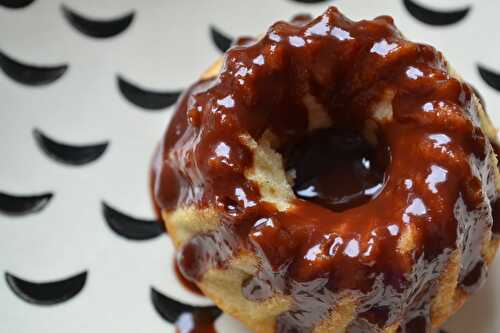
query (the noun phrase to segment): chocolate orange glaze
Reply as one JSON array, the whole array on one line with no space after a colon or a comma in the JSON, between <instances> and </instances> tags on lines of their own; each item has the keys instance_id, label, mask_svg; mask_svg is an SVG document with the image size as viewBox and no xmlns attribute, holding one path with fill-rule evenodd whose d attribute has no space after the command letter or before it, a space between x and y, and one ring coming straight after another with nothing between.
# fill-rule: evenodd
<instances>
[{"instance_id":1,"label":"chocolate orange glaze","mask_svg":"<svg viewBox=\"0 0 500 333\"><path fill-rule=\"evenodd\" d=\"M375 332L393 326L402 332L431 332L431 301L438 292L442 275L452 258L459 258L458 289L465 294L472 292L482 284L488 268L483 249L491 239L493 222L492 205L497 199L496 158L491 144L481 127L480 107L471 88L452 73L442 54L432 47L407 41L395 26L392 18L383 16L370 21L352 22L332 7L315 19L299 18L290 22L277 22L258 40L244 39L225 54L222 67L216 76L199 80L183 95L163 140L155 169L155 196L162 210L168 214L182 208L212 209L217 213L218 227L189 238L179 250L178 261L182 273L191 281L200 281L209 269L227 267L238 253L249 252L258 258L258 270L240 286L248 301L263 302L277 294L292 298L292 307L276 317L275 332L310 332L335 309L336 304L347 296L355 301L356 315L346 328L347 332ZM285 195L285 204L268 199L276 194L272 186L265 187L249 174L256 170L256 145L278 153L292 196Z\"/></svg>"}]
</instances>

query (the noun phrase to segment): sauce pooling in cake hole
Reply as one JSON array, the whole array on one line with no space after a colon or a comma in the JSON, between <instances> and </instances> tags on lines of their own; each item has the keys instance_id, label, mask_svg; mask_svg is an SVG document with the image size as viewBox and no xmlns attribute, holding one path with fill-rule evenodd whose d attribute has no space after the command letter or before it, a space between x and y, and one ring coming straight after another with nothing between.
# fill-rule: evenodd
<instances>
[{"instance_id":1,"label":"sauce pooling in cake hole","mask_svg":"<svg viewBox=\"0 0 500 333\"><path fill-rule=\"evenodd\" d=\"M284 163L289 177L293 178L293 189L297 197L317 203L334 211L340 212L363 204L370 200L380 193L383 187L385 170L388 163L389 157L387 148L381 145L374 147L367 142L362 136L350 130L326 129L316 131L309 135L300 143L291 145L283 150Z\"/></svg>"}]
</instances>

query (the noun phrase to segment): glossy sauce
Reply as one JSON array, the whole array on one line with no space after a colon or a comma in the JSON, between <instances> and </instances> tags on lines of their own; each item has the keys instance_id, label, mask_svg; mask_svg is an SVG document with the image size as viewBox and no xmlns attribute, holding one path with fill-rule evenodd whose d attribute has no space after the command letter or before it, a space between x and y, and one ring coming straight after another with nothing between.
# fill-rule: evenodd
<instances>
[{"instance_id":1,"label":"glossy sauce","mask_svg":"<svg viewBox=\"0 0 500 333\"><path fill-rule=\"evenodd\" d=\"M474 291L484 280L481 246L492 224L490 204L497 196L489 162L492 149L481 130L470 87L449 75L445 60L433 47L405 41L389 17L379 17L372 21L351 22L332 7L321 16L309 21L302 17L290 23L278 22L258 41L246 39L226 53L222 69L217 77L194 84L182 97L165 136L155 168L158 176L155 183L156 200L166 213L190 205L215 208L220 215L221 225L216 231L195 236L183 246L178 257L180 269L186 278L197 282L210 267L225 267L229 259L243 250L253 251L260 260L259 272L242 285L243 294L250 300L264 300L276 293L289 294L295 302L292 310L279 315L276 332L309 332L324 318L346 292L358 301L357 317L346 330L351 333L370 332L400 322L400 332L418 333L430 331L430 300L437 290L438 280L457 244L463 255L459 283L465 291ZM253 154L241 136L258 141L269 130L278 138L274 148L284 154L286 169L296 171L294 189L297 197L285 212L262 200L259 186L245 178L245 173L253 164ZM391 121L379 121L376 129L377 143L368 144L362 137L367 119L374 119L374 111L387 96L391 97L384 110L390 109ZM312 96L316 105L322 105L336 128L322 132L310 132L308 113Z\"/></svg>"},{"instance_id":2,"label":"glossy sauce","mask_svg":"<svg viewBox=\"0 0 500 333\"><path fill-rule=\"evenodd\" d=\"M175 259L174 264L174 271L176 276L178 280L184 287L185 288L194 294L202 296L204 296L203 292L202 292L196 284L189 280L185 278L183 274L180 271L178 264L178 263Z\"/></svg>"},{"instance_id":3,"label":"glossy sauce","mask_svg":"<svg viewBox=\"0 0 500 333\"><path fill-rule=\"evenodd\" d=\"M155 309L161 317L171 324L175 325L176 332L183 333L214 333L214 324L223 312L215 306L195 306L186 304L171 298L163 294L152 288L151 291L151 300Z\"/></svg>"},{"instance_id":4,"label":"glossy sauce","mask_svg":"<svg viewBox=\"0 0 500 333\"><path fill-rule=\"evenodd\" d=\"M157 147L154 154L152 164L152 168L150 169L149 182L149 186L151 194L151 199L154 210L158 221L163 222L161 214L161 209L158 203L154 194L154 190L157 179L156 175L158 171L157 169L159 165L160 151L160 147ZM195 283L185 278L181 272L179 268L177 260L174 259L173 263L173 267L176 277L182 286L194 294L204 296L203 292L199 288Z\"/></svg>"},{"instance_id":5,"label":"glossy sauce","mask_svg":"<svg viewBox=\"0 0 500 333\"><path fill-rule=\"evenodd\" d=\"M282 152L285 169L288 173L293 172L294 176L294 183L293 190L299 198L317 203L334 211L342 211L362 204L367 202L380 193L383 187L385 169L389 162L389 153L385 147L373 147L360 135L351 131L330 129L315 131L307 136L303 142L295 143L289 147L285 147Z\"/></svg>"},{"instance_id":6,"label":"glossy sauce","mask_svg":"<svg viewBox=\"0 0 500 333\"><path fill-rule=\"evenodd\" d=\"M188 312L181 314L176 323L175 324L177 333L216 333L214 324L215 318L211 315L203 311L198 312Z\"/></svg>"}]
</instances>

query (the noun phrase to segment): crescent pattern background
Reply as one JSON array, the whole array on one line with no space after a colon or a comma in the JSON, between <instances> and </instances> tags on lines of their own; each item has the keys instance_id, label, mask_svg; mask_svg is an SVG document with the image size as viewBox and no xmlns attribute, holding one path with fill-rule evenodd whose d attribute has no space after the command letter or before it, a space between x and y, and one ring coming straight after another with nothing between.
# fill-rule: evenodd
<instances>
[{"instance_id":1,"label":"crescent pattern background","mask_svg":"<svg viewBox=\"0 0 500 333\"><path fill-rule=\"evenodd\" d=\"M495 124L500 125L500 38L496 15L500 10L500 2L483 0L322 0L185 1L38 0L0 0L0 157L0 268L5 278L0 284L0 332L173 332L183 315L200 315L214 319L218 333L243 333L248 331L211 304L209 300L188 291L176 280L173 265L173 249L163 228L158 224L150 201L148 184L149 166L156 145L166 127L177 99L184 89L240 36L258 34L276 20L289 18L298 13L320 14L327 5L336 5L352 19L372 18L384 14L391 15L408 38L437 46L479 93ZM494 285L500 280L500 263L498 259L487 284L442 330L451 333L500 333L500 288Z\"/></svg>"}]
</instances>

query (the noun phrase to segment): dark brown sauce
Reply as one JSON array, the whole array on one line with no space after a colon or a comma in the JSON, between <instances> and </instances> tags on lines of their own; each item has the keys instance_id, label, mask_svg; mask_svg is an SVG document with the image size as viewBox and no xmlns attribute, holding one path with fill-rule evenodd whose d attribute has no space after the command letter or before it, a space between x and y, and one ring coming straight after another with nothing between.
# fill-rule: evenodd
<instances>
[{"instance_id":1,"label":"dark brown sauce","mask_svg":"<svg viewBox=\"0 0 500 333\"><path fill-rule=\"evenodd\" d=\"M217 319L223 312L215 306L195 306L186 304L169 297L152 288L151 291L151 300L155 309L162 318L176 327L176 332L181 333L215 333L214 324Z\"/></svg>"},{"instance_id":2,"label":"dark brown sauce","mask_svg":"<svg viewBox=\"0 0 500 333\"><path fill-rule=\"evenodd\" d=\"M176 333L216 333L214 323L216 318L204 311L198 312L188 312L181 314L175 324L176 328Z\"/></svg>"},{"instance_id":3,"label":"dark brown sauce","mask_svg":"<svg viewBox=\"0 0 500 333\"><path fill-rule=\"evenodd\" d=\"M385 170L389 162L387 147L373 147L359 134L346 130L318 130L307 136L303 142L293 144L282 152L285 162L285 169L295 175L293 189L298 198L317 203L334 211L338 212L364 204L380 193L383 187Z\"/></svg>"},{"instance_id":4,"label":"dark brown sauce","mask_svg":"<svg viewBox=\"0 0 500 333\"><path fill-rule=\"evenodd\" d=\"M157 217L158 221L163 221L161 214L161 209L155 197L154 192L155 184L157 180L157 176L156 175L161 164L160 157L161 157L160 152L161 147L159 145L155 150L155 151L152 163L152 167L150 170L150 178L149 176L150 189L152 197L152 204ZM203 292L199 288L196 284L190 281L184 277L179 268L177 260L174 259L173 264L173 268L176 276L178 280L185 289L188 290L194 294L204 296Z\"/></svg>"},{"instance_id":5,"label":"dark brown sauce","mask_svg":"<svg viewBox=\"0 0 500 333\"><path fill-rule=\"evenodd\" d=\"M155 194L160 207L167 212L190 205L215 208L221 217L221 226L213 232L197 235L184 245L178 256L180 269L189 280L199 280L210 267L225 267L229 259L242 250L253 251L261 261L258 273L242 286L244 294L251 300L264 300L277 292L289 295L295 300L293 309L280 315L275 328L278 333L309 332L329 313L344 292L356 298L358 318L348 326L347 332L372 332L400 321L404 333L421 333L430 330L430 300L437 290L438 279L458 243L463 256L460 274L461 287L469 291L483 281L477 267L484 267L480 246L492 223L489 204L496 196L489 158L492 152L480 128L470 87L449 75L446 63L441 54L432 47L405 41L389 17L379 17L372 21L351 22L332 7L321 16L306 23L303 16L294 23L278 22L258 41L246 40L227 51L221 71L217 77L194 84L182 97L165 136L155 168L156 172ZM269 130L278 138L277 149L283 152L289 169L296 168L298 180L294 189L299 196L284 213L268 202L262 201L258 185L246 179L245 173L253 164L253 154L240 138L246 135L257 141ZM309 96L324 108L337 128L348 129L355 134L326 134L327 145L321 149L322 141L310 136L307 104L304 99ZM369 147L359 137L375 106L379 105L388 91L392 91L391 121L380 122L377 129L378 147ZM305 163L293 155L296 147L306 162L324 155L324 162ZM408 250L401 250L401 238L410 232ZM312 186L315 194L306 196L304 185ZM301 149L301 142L314 141ZM478 175L471 170L487 170Z\"/></svg>"},{"instance_id":6,"label":"dark brown sauce","mask_svg":"<svg viewBox=\"0 0 500 333\"><path fill-rule=\"evenodd\" d=\"M174 260L174 265L173 263L175 274L178 280L183 286L185 288L194 294L202 296L204 296L203 292L200 289L196 284L190 281L184 277L179 268L178 264L176 260Z\"/></svg>"}]
</instances>

